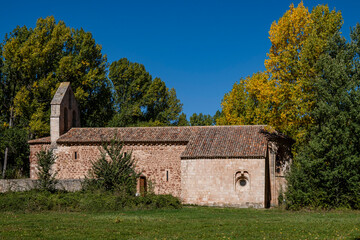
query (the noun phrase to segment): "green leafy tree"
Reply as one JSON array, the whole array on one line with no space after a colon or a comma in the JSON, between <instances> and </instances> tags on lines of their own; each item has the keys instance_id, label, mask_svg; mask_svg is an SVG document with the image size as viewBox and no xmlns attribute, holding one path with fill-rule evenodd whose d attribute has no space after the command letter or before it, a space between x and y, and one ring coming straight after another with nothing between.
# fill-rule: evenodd
<instances>
[{"instance_id":1,"label":"green leafy tree","mask_svg":"<svg viewBox=\"0 0 360 240\"><path fill-rule=\"evenodd\" d=\"M50 102L60 82L70 81L76 98L81 106L81 120L83 126L104 126L112 115L111 91L110 84L106 77L106 70L107 62L106 57L101 52L101 46L96 43L91 34L82 29L76 30L66 26L62 21L56 22L54 17L39 18L34 29L29 29L25 27L17 27L13 32L6 36L2 48L2 59L1 96L3 100L1 108L1 115L6 117L8 124L28 128L33 138L49 134Z\"/></svg>"},{"instance_id":2,"label":"green leafy tree","mask_svg":"<svg viewBox=\"0 0 360 240\"><path fill-rule=\"evenodd\" d=\"M185 113L182 113L179 117L179 119L177 125L178 126L189 126L190 124L188 120L187 121L187 117Z\"/></svg>"},{"instance_id":3,"label":"green leafy tree","mask_svg":"<svg viewBox=\"0 0 360 240\"><path fill-rule=\"evenodd\" d=\"M55 163L56 157L53 153L53 151L51 150L46 150L42 149L36 154L38 167L37 166L38 172L38 186L40 190L51 191L51 192L55 191L55 186L58 182L55 177L57 173L52 168L53 164Z\"/></svg>"},{"instance_id":4,"label":"green leafy tree","mask_svg":"<svg viewBox=\"0 0 360 240\"><path fill-rule=\"evenodd\" d=\"M134 124L137 122L142 120L142 109L144 106L144 97L148 89L152 82L152 78L150 74L146 71L144 65L136 63L132 63L125 58L119 60L114 62L110 65L109 74L109 78L112 82L114 86L115 94L114 98L116 102L117 106L117 113L110 125L117 126L126 126L130 124Z\"/></svg>"},{"instance_id":5,"label":"green leafy tree","mask_svg":"<svg viewBox=\"0 0 360 240\"><path fill-rule=\"evenodd\" d=\"M134 195L136 191L136 186L137 180L140 176L140 173L135 170L136 166L131 152L125 152L122 150L123 144L116 136L108 143L103 143L102 145L100 158L96 161L92 163L92 167L89 172L85 180L84 185L84 189L93 190L99 189L100 190L111 191L115 191L122 192L127 194Z\"/></svg>"},{"instance_id":6,"label":"green leafy tree","mask_svg":"<svg viewBox=\"0 0 360 240\"><path fill-rule=\"evenodd\" d=\"M313 207L330 208L346 207L360 209L360 113L360 26L358 24L353 30L351 36L351 43L347 43L338 33L328 45L326 52L320 59L317 66L320 73L314 84L316 100L315 107L311 114L314 124L307 136L306 143L298 155L288 178L288 189L286 195L289 208Z\"/></svg>"},{"instance_id":7,"label":"green leafy tree","mask_svg":"<svg viewBox=\"0 0 360 240\"><path fill-rule=\"evenodd\" d=\"M18 40L14 43L16 47L24 42L31 32L25 27L16 27L10 34L6 34L3 43L0 44L0 125L1 123L0 130L2 133L2 137L0 137L0 148L2 168L2 178L9 177L16 178L21 177L20 174L25 172L28 164L26 164L18 169L14 169L14 165L19 166L17 165L25 159L23 155L28 153L26 140L24 140L20 129L12 129L14 126L15 115L14 106L14 100L17 92L20 88L21 84L20 75L18 71L11 71L10 69L9 62L5 59L4 50L3 51L4 45L9 43L12 39L16 38ZM25 147L23 151L19 150ZM13 155L18 153L18 156ZM14 138L16 135L18 139Z\"/></svg>"},{"instance_id":8,"label":"green leafy tree","mask_svg":"<svg viewBox=\"0 0 360 240\"><path fill-rule=\"evenodd\" d=\"M222 117L222 112L219 110L217 110L213 117L213 124L211 125L216 125L217 124L217 120Z\"/></svg>"},{"instance_id":9,"label":"green leafy tree","mask_svg":"<svg viewBox=\"0 0 360 240\"><path fill-rule=\"evenodd\" d=\"M218 110L215 114L214 116L203 114L202 113L198 114L194 113L190 118L190 125L193 126L207 126L216 125L217 123L217 119L218 119L222 116L222 112L221 112Z\"/></svg>"},{"instance_id":10,"label":"green leafy tree","mask_svg":"<svg viewBox=\"0 0 360 240\"><path fill-rule=\"evenodd\" d=\"M0 127L0 168L2 171L2 178L15 178L28 177L29 173L29 146L27 142L28 140L28 133L25 129L14 127L15 128ZM8 152L5 154L6 150Z\"/></svg>"},{"instance_id":11,"label":"green leafy tree","mask_svg":"<svg viewBox=\"0 0 360 240\"><path fill-rule=\"evenodd\" d=\"M152 79L152 77L146 70L142 64L132 63L125 58L124 58L114 62L110 65L109 77L113 84L115 90L115 94L114 98L116 102L117 112L108 126L124 127L125 126L156 126L175 125L178 121L180 113L182 109L182 105L176 95L175 89L168 89L163 81L159 78Z\"/></svg>"},{"instance_id":12,"label":"green leafy tree","mask_svg":"<svg viewBox=\"0 0 360 240\"><path fill-rule=\"evenodd\" d=\"M35 28L17 27L10 33L6 35L0 47L0 118L1 128L5 128L7 132L19 132L21 128L28 132L30 138L41 137L49 134L50 102L60 82L70 81L76 97L81 107L81 120L83 126L104 126L112 116L113 112L111 100L111 88L106 76L106 56L102 55L100 46L96 44L91 34L81 29L77 30L67 27L63 21L56 22L53 17L39 18ZM17 149L21 146L27 146L27 144L13 145L16 141L3 139L0 145L6 148L1 150L4 176L8 165L10 171L14 161L13 149ZM16 151L18 155L23 158L22 154L28 151Z\"/></svg>"},{"instance_id":13,"label":"green leafy tree","mask_svg":"<svg viewBox=\"0 0 360 240\"><path fill-rule=\"evenodd\" d=\"M190 125L193 126L209 126L213 125L213 117L210 115L206 115L201 113L199 114L194 113L190 118Z\"/></svg>"},{"instance_id":14,"label":"green leafy tree","mask_svg":"<svg viewBox=\"0 0 360 240\"><path fill-rule=\"evenodd\" d=\"M10 33L5 35L4 41L0 46L0 99L1 97L0 106L0 119L3 126L13 127L14 123L15 116L14 107L14 100L17 93L23 85L20 68L19 64L21 61L20 57L15 55L15 49L19 48L19 46L23 44L32 32L33 31L25 26L23 27L17 27ZM4 47L7 46L8 50Z\"/></svg>"}]
</instances>

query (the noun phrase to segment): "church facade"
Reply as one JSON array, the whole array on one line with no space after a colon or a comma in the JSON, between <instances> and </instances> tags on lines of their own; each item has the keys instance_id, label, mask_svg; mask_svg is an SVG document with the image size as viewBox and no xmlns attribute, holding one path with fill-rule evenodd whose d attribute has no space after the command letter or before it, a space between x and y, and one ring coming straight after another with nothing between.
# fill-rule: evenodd
<instances>
[{"instance_id":1,"label":"church facade","mask_svg":"<svg viewBox=\"0 0 360 240\"><path fill-rule=\"evenodd\" d=\"M151 185L155 194L171 194L181 199L183 203L188 204L219 206L254 207L261 208L278 205L278 196L282 188L286 186L284 175L291 161L290 149L292 140L275 132L270 132L268 127L263 125L245 126L205 126L183 127L137 127L115 128L81 128L79 112L77 104L69 83L61 83L51 103L50 133L49 137L29 141L30 147L30 178L37 179L37 164L36 153L41 149L52 149L57 157L56 162L53 167L57 172L57 179L80 179L85 177L91 167L91 162L97 160L100 156L101 143L109 141L115 136L124 143L123 150L127 152L131 151L136 163L136 167L141 173L138 183L138 193L141 188L147 188Z\"/></svg>"}]
</instances>

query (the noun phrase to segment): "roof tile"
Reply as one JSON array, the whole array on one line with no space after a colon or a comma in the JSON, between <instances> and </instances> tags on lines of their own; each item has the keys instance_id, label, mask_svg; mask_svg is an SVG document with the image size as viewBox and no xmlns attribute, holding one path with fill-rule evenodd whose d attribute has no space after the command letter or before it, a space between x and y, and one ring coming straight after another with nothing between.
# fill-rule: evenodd
<instances>
[{"instance_id":1,"label":"roof tile","mask_svg":"<svg viewBox=\"0 0 360 240\"><path fill-rule=\"evenodd\" d=\"M233 158L246 157L253 158L266 156L267 143L267 139L264 133L265 126L261 125L256 125L252 126L246 125L241 126L205 126L183 127L137 127L115 128L73 128L61 136L57 141L58 144L98 144L105 141L110 141L115 135L125 143L179 143L186 144L186 148L181 157L182 159L203 158ZM30 144L50 143L50 137L39 139L29 141Z\"/></svg>"},{"instance_id":2,"label":"roof tile","mask_svg":"<svg viewBox=\"0 0 360 240\"><path fill-rule=\"evenodd\" d=\"M183 159L196 158L221 158L225 157L229 158L234 157L234 158L243 157L266 157L267 140L266 136L263 134L264 126L217 126L215 127L206 127L200 128L198 132L192 136L185 150L181 156Z\"/></svg>"}]
</instances>

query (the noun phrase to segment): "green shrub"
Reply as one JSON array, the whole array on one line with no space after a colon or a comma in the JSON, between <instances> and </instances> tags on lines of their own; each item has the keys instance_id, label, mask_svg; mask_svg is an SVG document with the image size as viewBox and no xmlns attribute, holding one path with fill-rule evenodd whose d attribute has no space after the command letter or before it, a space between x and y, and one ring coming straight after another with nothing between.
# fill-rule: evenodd
<instances>
[{"instance_id":1,"label":"green shrub","mask_svg":"<svg viewBox=\"0 0 360 240\"><path fill-rule=\"evenodd\" d=\"M131 153L122 151L123 144L115 137L108 143L103 143L101 150L101 157L96 161L92 163L92 167L89 172L83 184L84 190L91 190L89 191L99 190L123 192L130 195L134 195L136 191L136 186L137 178L141 175L135 169L135 164Z\"/></svg>"},{"instance_id":2,"label":"green shrub","mask_svg":"<svg viewBox=\"0 0 360 240\"><path fill-rule=\"evenodd\" d=\"M177 209L182 207L180 200L170 195L160 195L148 194L142 197L131 196L123 193L114 193L107 191L99 191L91 192L87 191L75 192L71 192L57 191L52 193L47 191L31 190L32 191L20 192L16 192L0 193L0 211L24 211L28 212L39 211L94 211L98 212L105 211L130 210L143 209L157 209L161 208L172 209Z\"/></svg>"},{"instance_id":3,"label":"green shrub","mask_svg":"<svg viewBox=\"0 0 360 240\"><path fill-rule=\"evenodd\" d=\"M39 179L38 184L39 189L54 192L55 190L55 186L58 181L55 178L55 177L57 173L52 171L52 165L55 163L56 157L53 153L52 150L45 150L41 149L36 155L38 166L38 175Z\"/></svg>"}]
</instances>

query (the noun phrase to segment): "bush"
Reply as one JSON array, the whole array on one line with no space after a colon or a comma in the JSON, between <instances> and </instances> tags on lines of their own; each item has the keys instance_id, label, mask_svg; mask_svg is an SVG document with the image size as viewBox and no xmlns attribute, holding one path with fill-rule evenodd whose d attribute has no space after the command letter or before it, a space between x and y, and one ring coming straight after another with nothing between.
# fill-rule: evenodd
<instances>
[{"instance_id":1,"label":"bush","mask_svg":"<svg viewBox=\"0 0 360 240\"><path fill-rule=\"evenodd\" d=\"M38 165L39 189L49 191L55 191L55 186L58 181L55 178L55 177L57 173L53 171L52 170L52 165L55 163L56 157L53 153L52 150L44 150L42 149L36 154Z\"/></svg>"},{"instance_id":2,"label":"bush","mask_svg":"<svg viewBox=\"0 0 360 240\"><path fill-rule=\"evenodd\" d=\"M100 191L94 192L71 192L57 191L52 193L47 191L31 190L32 191L20 192L16 192L0 193L0 211L24 211L28 212L39 211L94 211L98 212L105 211L130 210L145 209L177 209L182 207L180 200L170 195L157 195L149 194L143 197L130 196L125 194Z\"/></svg>"},{"instance_id":3,"label":"bush","mask_svg":"<svg viewBox=\"0 0 360 240\"><path fill-rule=\"evenodd\" d=\"M124 152L122 150L123 144L115 137L108 143L103 143L101 150L101 157L96 161L92 163L92 167L89 172L83 184L83 188L86 190L90 190L92 191L97 190L114 191L123 192L130 195L134 195L136 191L136 183L137 179L140 175L140 173L136 172L135 167L134 159L132 159L132 154Z\"/></svg>"},{"instance_id":4,"label":"bush","mask_svg":"<svg viewBox=\"0 0 360 240\"><path fill-rule=\"evenodd\" d=\"M133 209L147 209L170 208L178 208L182 207L181 203L179 199L170 195L156 195L152 193L152 184L149 180L149 191L141 197L135 196L137 179L141 176L135 169L135 164L131 152L127 153L122 151L123 144L117 140L116 135L109 143L102 143L101 156L97 161L92 163L92 167L89 172L83 183L83 191L80 193L68 193L70 197L74 199L71 203L73 208L66 204L61 206L60 209L70 210L79 211L77 210L98 211ZM59 206L57 199L55 205Z\"/></svg>"}]
</instances>

